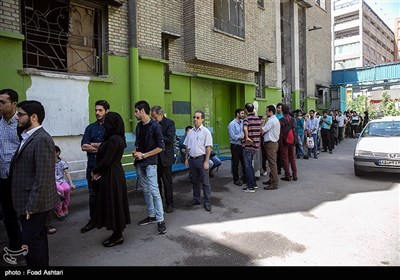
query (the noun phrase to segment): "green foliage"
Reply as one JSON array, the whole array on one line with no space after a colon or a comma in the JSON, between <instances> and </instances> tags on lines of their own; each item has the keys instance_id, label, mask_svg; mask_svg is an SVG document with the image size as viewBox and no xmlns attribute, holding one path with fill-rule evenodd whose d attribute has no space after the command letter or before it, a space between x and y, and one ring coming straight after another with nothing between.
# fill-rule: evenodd
<instances>
[{"instance_id":1,"label":"green foliage","mask_svg":"<svg viewBox=\"0 0 400 280\"><path fill-rule=\"evenodd\" d=\"M359 96L355 99L351 100L348 105L349 110L355 111L358 113L362 113L367 110L367 96L362 95L360 96Z\"/></svg>"},{"instance_id":2,"label":"green foliage","mask_svg":"<svg viewBox=\"0 0 400 280\"><path fill-rule=\"evenodd\" d=\"M369 111L369 119L375 119L380 118L386 116L400 116L400 109L396 109L395 102L391 98L389 94L385 90L382 94L381 102L378 108L373 107L368 104L367 97L363 95L356 98L350 101L348 105L349 110L352 110L362 114L365 111Z\"/></svg>"}]
</instances>

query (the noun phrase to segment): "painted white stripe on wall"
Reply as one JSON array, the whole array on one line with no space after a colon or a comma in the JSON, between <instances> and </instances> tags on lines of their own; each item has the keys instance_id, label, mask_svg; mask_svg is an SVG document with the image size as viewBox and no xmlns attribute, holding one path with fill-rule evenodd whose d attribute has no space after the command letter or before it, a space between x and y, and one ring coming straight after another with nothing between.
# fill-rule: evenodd
<instances>
[{"instance_id":1,"label":"painted white stripe on wall","mask_svg":"<svg viewBox=\"0 0 400 280\"><path fill-rule=\"evenodd\" d=\"M32 100L37 100L42 103L45 108L46 115L43 124L44 128L53 136L59 136L82 135L86 127L89 123L89 91L88 89L89 81L85 80L78 80L62 79L55 77L31 76L32 83L31 87L27 90L27 99Z\"/></svg>"}]
</instances>

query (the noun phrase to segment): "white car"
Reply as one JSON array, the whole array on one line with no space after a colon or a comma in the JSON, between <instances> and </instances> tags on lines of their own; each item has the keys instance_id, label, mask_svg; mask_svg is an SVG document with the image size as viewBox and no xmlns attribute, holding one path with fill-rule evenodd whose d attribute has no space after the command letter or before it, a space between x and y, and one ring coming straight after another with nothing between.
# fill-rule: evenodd
<instances>
[{"instance_id":1,"label":"white car","mask_svg":"<svg viewBox=\"0 0 400 280\"><path fill-rule=\"evenodd\" d=\"M400 173L400 117L385 117L381 119L370 121L365 127L361 133L356 147L354 153L354 170L355 176L359 176L366 172L376 171L381 172L387 172Z\"/></svg>"}]
</instances>

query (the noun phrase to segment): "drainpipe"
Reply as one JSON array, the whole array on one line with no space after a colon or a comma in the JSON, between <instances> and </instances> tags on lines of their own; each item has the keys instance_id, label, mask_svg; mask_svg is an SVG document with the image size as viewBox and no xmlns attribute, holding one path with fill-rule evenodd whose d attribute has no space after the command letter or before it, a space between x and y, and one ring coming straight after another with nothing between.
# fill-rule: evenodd
<instances>
[{"instance_id":1,"label":"drainpipe","mask_svg":"<svg viewBox=\"0 0 400 280\"><path fill-rule=\"evenodd\" d=\"M131 105L131 117L133 117L133 107L136 102L139 101L140 96L139 89L139 61L138 46L137 23L137 0L128 0L128 16L129 38L129 82ZM135 131L135 122L132 120L131 124L133 134Z\"/></svg>"}]
</instances>

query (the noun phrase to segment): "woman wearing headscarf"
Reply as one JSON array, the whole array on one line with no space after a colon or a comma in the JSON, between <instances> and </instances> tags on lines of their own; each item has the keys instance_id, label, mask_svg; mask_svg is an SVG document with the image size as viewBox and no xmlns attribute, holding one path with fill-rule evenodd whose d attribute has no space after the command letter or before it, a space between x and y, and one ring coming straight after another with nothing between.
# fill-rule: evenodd
<instances>
[{"instance_id":1,"label":"woman wearing headscarf","mask_svg":"<svg viewBox=\"0 0 400 280\"><path fill-rule=\"evenodd\" d=\"M122 244L124 240L122 233L127 224L130 224L130 218L125 175L121 162L122 157L126 144L123 118L117 112L108 112L105 118L104 125L105 131L104 140L99 148L96 160L96 165L92 172L92 179L97 185L97 194L98 198L96 208L96 225L98 229L104 227L108 230L112 230L113 234L109 238L101 243L106 247L111 247Z\"/></svg>"}]
</instances>

